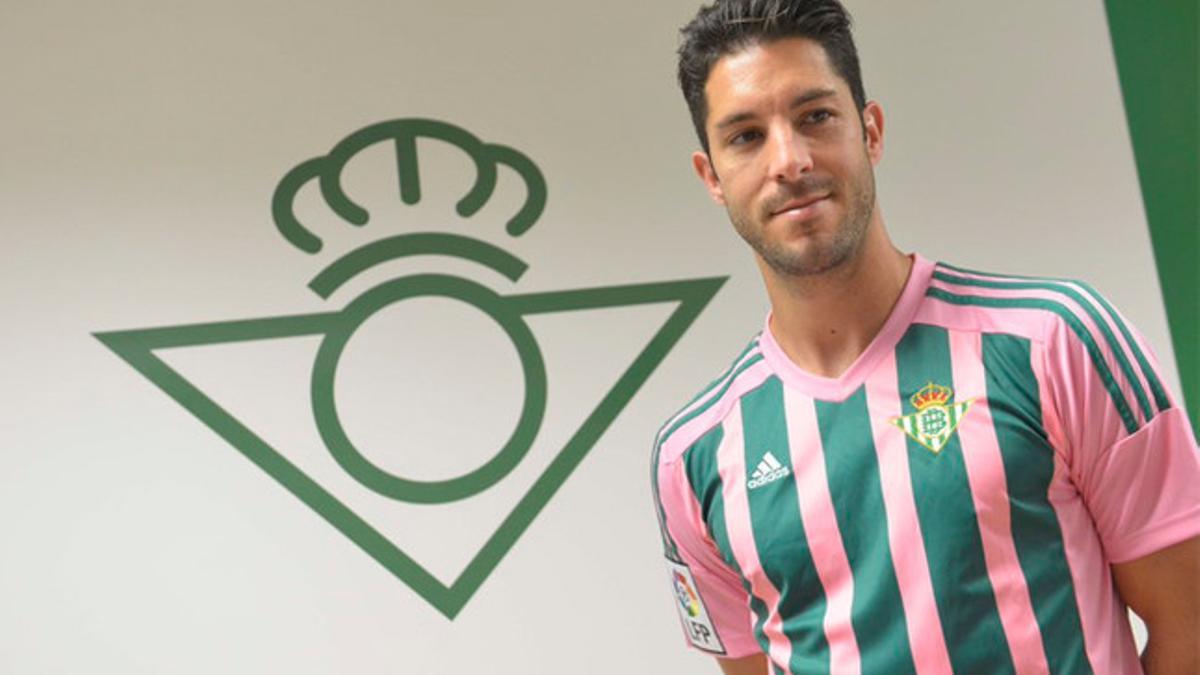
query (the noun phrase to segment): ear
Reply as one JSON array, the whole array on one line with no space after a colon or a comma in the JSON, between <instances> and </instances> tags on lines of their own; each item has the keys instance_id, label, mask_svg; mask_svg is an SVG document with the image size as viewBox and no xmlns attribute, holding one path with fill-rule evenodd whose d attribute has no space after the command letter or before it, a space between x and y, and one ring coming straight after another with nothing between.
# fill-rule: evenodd
<instances>
[{"instance_id":1,"label":"ear","mask_svg":"<svg viewBox=\"0 0 1200 675\"><path fill-rule=\"evenodd\" d=\"M884 117L882 108L877 101L869 101L864 108L862 115L867 153L873 166L878 165L882 158L884 147Z\"/></svg>"},{"instance_id":2,"label":"ear","mask_svg":"<svg viewBox=\"0 0 1200 675\"><path fill-rule=\"evenodd\" d=\"M719 205L725 205L722 187L708 154L702 151L695 151L692 156L692 164L697 175L703 183L713 201Z\"/></svg>"}]
</instances>

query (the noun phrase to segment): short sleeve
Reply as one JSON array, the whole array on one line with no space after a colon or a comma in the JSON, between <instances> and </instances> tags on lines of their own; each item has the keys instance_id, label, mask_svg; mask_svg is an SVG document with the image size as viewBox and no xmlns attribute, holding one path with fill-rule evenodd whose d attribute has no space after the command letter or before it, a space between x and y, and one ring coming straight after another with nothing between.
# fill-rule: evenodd
<instances>
[{"instance_id":1,"label":"short sleeve","mask_svg":"<svg viewBox=\"0 0 1200 675\"><path fill-rule=\"evenodd\" d=\"M1067 442L1064 457L1070 476L1094 521L1108 560L1112 563L1129 562L1200 534L1200 462L1195 437L1185 411L1177 405L1164 387L1154 355L1139 334L1115 312L1098 318L1107 325L1063 322L1055 325L1048 336L1045 366L1049 389Z\"/></svg>"},{"instance_id":2,"label":"short sleeve","mask_svg":"<svg viewBox=\"0 0 1200 675\"><path fill-rule=\"evenodd\" d=\"M722 558L704 523L699 503L689 482L682 459L658 465L655 475L660 527L662 532L671 587L687 644L693 648L727 658L736 658L762 652L753 636L749 597L738 574Z\"/></svg>"}]
</instances>

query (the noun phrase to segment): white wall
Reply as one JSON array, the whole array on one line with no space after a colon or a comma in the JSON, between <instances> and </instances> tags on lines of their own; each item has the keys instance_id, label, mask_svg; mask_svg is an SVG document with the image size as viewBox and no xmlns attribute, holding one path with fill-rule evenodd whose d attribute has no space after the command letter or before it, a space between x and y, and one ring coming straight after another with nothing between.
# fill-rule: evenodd
<instances>
[{"instance_id":1,"label":"white wall","mask_svg":"<svg viewBox=\"0 0 1200 675\"><path fill-rule=\"evenodd\" d=\"M8 241L0 281L6 385L0 393L0 671L27 673L466 673L714 672L704 657L684 652L660 556L647 482L648 446L659 422L720 370L760 324L766 305L749 255L689 172L692 130L673 80L676 31L696 10L693 2L356 3L214 2L10 3L0 10L0 226ZM93 337L98 331L330 311L374 283L424 270L459 274L508 293L718 276L731 279L454 621L446 618ZM1178 388L1101 2L950 3L852 3L868 92L887 113L887 154L878 176L885 219L904 249L975 268L1088 278L1122 308L1156 348L1173 392ZM332 465L311 421L307 389L315 338L175 350L163 358L413 554L451 578L670 311L661 305L531 320L546 356L550 390L545 429L527 462L499 486L475 499L434 508L399 504L364 490ZM422 478L449 477L483 462L516 417L518 360L494 326L459 305L427 299L382 314L354 347L338 385L353 436L381 465ZM319 257L299 253L281 238L270 220L270 195L284 172L368 123L417 115L445 120L531 156L547 177L550 201L536 228L516 241L502 234L502 222L522 195L511 175L502 175L494 202L467 222L450 210L471 179L459 155L435 144L421 145L425 196L419 206L400 205L388 149L372 148L347 171L347 184L376 214L362 230L340 224L309 190L300 202L329 244ZM433 228L469 233L511 250L532 265L516 287L466 264L426 258L388 263L324 302L304 285L337 255L385 234Z\"/></svg>"}]
</instances>

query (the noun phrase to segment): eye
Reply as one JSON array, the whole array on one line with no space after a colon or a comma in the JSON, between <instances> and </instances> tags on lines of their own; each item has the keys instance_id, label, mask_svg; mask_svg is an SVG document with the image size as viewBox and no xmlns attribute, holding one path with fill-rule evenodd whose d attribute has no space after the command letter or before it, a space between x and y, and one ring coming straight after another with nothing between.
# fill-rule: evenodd
<instances>
[{"instance_id":1,"label":"eye","mask_svg":"<svg viewBox=\"0 0 1200 675\"><path fill-rule=\"evenodd\" d=\"M813 111L807 114L802 120L804 123L815 124L821 124L832 118L834 114L831 110L822 108Z\"/></svg>"},{"instance_id":2,"label":"eye","mask_svg":"<svg viewBox=\"0 0 1200 675\"><path fill-rule=\"evenodd\" d=\"M727 142L729 145L736 146L746 145L759 139L763 135L759 131L752 129L748 129L739 132L730 137Z\"/></svg>"}]
</instances>

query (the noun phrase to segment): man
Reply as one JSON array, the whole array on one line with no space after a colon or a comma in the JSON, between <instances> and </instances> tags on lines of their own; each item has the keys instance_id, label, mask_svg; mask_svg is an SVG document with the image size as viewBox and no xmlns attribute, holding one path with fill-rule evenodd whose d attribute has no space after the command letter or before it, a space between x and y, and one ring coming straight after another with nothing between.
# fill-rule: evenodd
<instances>
[{"instance_id":1,"label":"man","mask_svg":"<svg viewBox=\"0 0 1200 675\"><path fill-rule=\"evenodd\" d=\"M772 308L764 328L727 372L662 427L654 448L653 488L674 588L689 644L717 655L725 673L1005 673L1198 673L1200 661L1200 470L1193 432L1182 409L1164 389L1148 347L1112 307L1084 283L973 273L897 251L889 239L876 201L873 168L883 156L884 112L865 97L847 15L837 0L717 0L684 28L678 75L703 148L692 157L697 175L756 255ZM1127 617L1128 606L1145 620L1150 641L1139 661Z\"/></svg>"}]
</instances>

